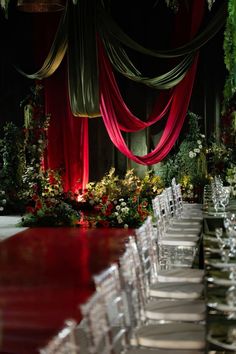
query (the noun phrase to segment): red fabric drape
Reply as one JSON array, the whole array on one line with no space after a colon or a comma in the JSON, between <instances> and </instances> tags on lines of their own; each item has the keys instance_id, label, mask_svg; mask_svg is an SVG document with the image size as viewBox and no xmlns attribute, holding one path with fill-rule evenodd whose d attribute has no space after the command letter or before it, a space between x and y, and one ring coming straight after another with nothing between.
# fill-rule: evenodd
<instances>
[{"instance_id":1,"label":"red fabric drape","mask_svg":"<svg viewBox=\"0 0 236 354\"><path fill-rule=\"evenodd\" d=\"M51 114L50 124L48 132L48 144L46 156L46 163L49 169L61 169L64 182L64 187L65 191L71 190L76 191L79 189L84 189L89 177L88 174L89 169L88 162L88 118L75 118L71 112L68 96L66 71L63 65L57 71L54 75L45 80L44 84L45 88L45 103L46 113Z\"/></svg>"},{"instance_id":2,"label":"red fabric drape","mask_svg":"<svg viewBox=\"0 0 236 354\"><path fill-rule=\"evenodd\" d=\"M160 162L170 151L179 135L185 119L191 96L195 75L198 58L198 53L191 67L185 77L171 92L170 98L166 95L160 97L165 97L165 101L161 101L162 109L160 109L160 101L154 105L154 109L147 122L143 122L132 114L124 103L115 80L110 63L104 52L101 42L98 40L99 51L100 89L100 107L104 123L111 139L115 146L126 156L139 164L150 165ZM130 151L123 138L121 131L132 132L140 130L151 125L161 119L167 112L169 108L169 112L166 124L161 138L155 149L145 156L136 156ZM189 31L184 30L184 34L180 37L188 36L192 38L199 28L204 12L204 0L197 1L195 0L192 5L192 16L186 17L191 20L188 24ZM176 22L177 26L183 21L183 15L186 16L183 12L178 17ZM175 30L175 35L174 42L181 41L178 37Z\"/></svg>"},{"instance_id":3,"label":"red fabric drape","mask_svg":"<svg viewBox=\"0 0 236 354\"><path fill-rule=\"evenodd\" d=\"M163 101L156 108L156 112L152 114L149 118L147 122L141 120L131 113L123 100L121 95L110 63L104 51L102 42L98 39L99 66L100 76L100 93L104 96L103 100L103 104L113 106L114 115L119 123L120 130L127 132L133 132L141 130L150 126L161 119L165 115L169 108L173 98L172 94L163 96ZM106 123L105 123L106 119L102 113L103 118L106 126L107 127ZM109 99L105 92L108 91Z\"/></svg>"},{"instance_id":4,"label":"red fabric drape","mask_svg":"<svg viewBox=\"0 0 236 354\"><path fill-rule=\"evenodd\" d=\"M116 100L114 100L114 96L119 96L119 91L118 93L114 90L114 86L111 85L109 79L111 76L108 71L109 64L105 70L100 56L100 107L104 123L111 139L115 146L126 156L130 159L140 164L147 165L151 165L159 162L169 153L180 133L187 111L191 95L196 69L198 56L196 56L193 64L183 80L175 88L173 98L171 101L169 113L165 128L160 141L154 150L146 155L142 156L136 156L131 152L125 142L121 133L121 129L119 120L120 116L117 116L117 111L121 112L121 117L122 119L122 108L123 110L123 116L127 118L126 126L132 131L138 130L141 122L138 118L134 117L138 122L137 126L134 126L134 119L128 120L129 116L132 116L126 114L127 108L124 104L119 106L118 110L116 106ZM105 59L105 55L103 55L103 59Z\"/></svg>"}]
</instances>

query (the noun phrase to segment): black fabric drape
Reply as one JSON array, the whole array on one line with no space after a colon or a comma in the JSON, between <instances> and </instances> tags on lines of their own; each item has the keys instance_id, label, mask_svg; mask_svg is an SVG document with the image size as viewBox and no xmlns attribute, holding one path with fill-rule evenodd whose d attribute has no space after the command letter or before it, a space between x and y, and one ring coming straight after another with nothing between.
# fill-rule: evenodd
<instances>
[{"instance_id":1,"label":"black fabric drape","mask_svg":"<svg viewBox=\"0 0 236 354\"><path fill-rule=\"evenodd\" d=\"M67 38L68 30L67 32L68 24L68 8L67 6L61 18L55 37L49 52L41 68L37 72L30 74L26 73L18 67L16 66L17 71L28 78L33 79L43 79L48 77L52 75L57 69L60 65L64 57L67 50L67 42L68 42Z\"/></svg>"},{"instance_id":2,"label":"black fabric drape","mask_svg":"<svg viewBox=\"0 0 236 354\"><path fill-rule=\"evenodd\" d=\"M227 2L225 1L218 10L214 17L210 21L204 30L184 45L177 48L170 49L164 50L157 50L146 48L141 45L135 41L122 31L122 30L105 9L100 5L98 9L99 23L99 27L101 35L104 41L112 42L112 46L116 47L122 44L134 50L144 54L159 58L172 58L181 56L189 54L199 49L211 39L215 36L225 23L227 16Z\"/></svg>"}]
</instances>

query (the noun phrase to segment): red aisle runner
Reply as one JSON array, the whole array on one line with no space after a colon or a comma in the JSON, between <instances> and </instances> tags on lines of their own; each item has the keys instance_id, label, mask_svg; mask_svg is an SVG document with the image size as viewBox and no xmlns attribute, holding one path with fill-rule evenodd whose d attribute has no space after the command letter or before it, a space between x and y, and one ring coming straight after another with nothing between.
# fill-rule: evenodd
<instances>
[{"instance_id":1,"label":"red aisle runner","mask_svg":"<svg viewBox=\"0 0 236 354\"><path fill-rule=\"evenodd\" d=\"M124 242L133 231L128 229L98 229L66 228L32 228L18 234L0 243L0 289L1 315L3 323L3 339L0 348L0 354L6 352L12 354L36 354L38 349L46 344L50 337L57 332L63 324L65 318L75 318L78 322L81 318L78 305L84 302L93 291L92 275L97 273L107 267L110 263L115 262L124 250Z\"/></svg>"}]
</instances>

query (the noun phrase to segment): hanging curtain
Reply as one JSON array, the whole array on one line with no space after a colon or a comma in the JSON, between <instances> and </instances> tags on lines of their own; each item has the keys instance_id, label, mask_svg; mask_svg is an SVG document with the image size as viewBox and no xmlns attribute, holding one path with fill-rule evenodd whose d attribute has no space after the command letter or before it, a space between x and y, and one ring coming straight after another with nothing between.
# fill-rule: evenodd
<instances>
[{"instance_id":1,"label":"hanging curtain","mask_svg":"<svg viewBox=\"0 0 236 354\"><path fill-rule=\"evenodd\" d=\"M75 116L95 117L100 116L99 103L98 70L96 40L96 0L80 0L78 4L69 6L69 21L68 52L68 71L69 93L70 103L73 114Z\"/></svg>"},{"instance_id":2,"label":"hanging curtain","mask_svg":"<svg viewBox=\"0 0 236 354\"><path fill-rule=\"evenodd\" d=\"M45 152L44 159L45 168L49 168L55 170L61 171L65 191L83 189L88 181L88 167L89 163L88 152L88 124L87 119L75 119L72 114L68 97L67 74L66 56L58 68L51 76L41 80L44 89L45 97L45 113L50 115L50 119L48 131L48 145ZM42 61L52 41L59 19L57 13L51 14L35 14L33 23L32 34L35 45L33 49L35 65L39 65ZM40 32L37 28L41 28Z\"/></svg>"},{"instance_id":3,"label":"hanging curtain","mask_svg":"<svg viewBox=\"0 0 236 354\"><path fill-rule=\"evenodd\" d=\"M155 109L155 112L152 113L146 122L141 120L131 113L131 112L124 102L119 90L111 65L104 51L102 42L98 39L99 56L99 60L100 68L99 66L100 78L100 91L103 95L107 90L109 93L109 99L105 101L109 106L113 106L114 113L119 125L119 127L122 131L129 132L134 132L145 129L160 120L167 113L170 106L172 102L174 94L173 91L166 91L166 95L161 95L161 99Z\"/></svg>"},{"instance_id":4,"label":"hanging curtain","mask_svg":"<svg viewBox=\"0 0 236 354\"><path fill-rule=\"evenodd\" d=\"M107 71L108 66L104 67L102 61L100 61L100 107L103 120L110 138L114 144L125 156L139 164L148 165L152 165L158 163L169 153L176 141L182 128L187 111L192 91L197 63L197 55L190 69L182 81L174 89L173 96L170 102L169 101L170 108L166 124L161 139L153 151L144 156L136 156L130 151L121 133L121 128L126 131L132 131L139 130L140 125L145 125L146 123L141 122L138 118L134 117L128 110L124 103L121 105L120 96L119 92L115 91L113 86L108 84L112 73ZM123 117L127 117L126 127L123 126L124 122ZM155 117L154 121L160 119L162 115ZM121 114L117 118L117 111ZM167 105L164 112L168 109ZM135 121L137 124L133 125Z\"/></svg>"},{"instance_id":5,"label":"hanging curtain","mask_svg":"<svg viewBox=\"0 0 236 354\"><path fill-rule=\"evenodd\" d=\"M123 47L119 46L113 46L112 42L104 40L103 42L110 61L116 70L124 76L133 81L141 83L153 88L158 89L168 89L173 87L179 83L182 80L193 61L194 54L190 54L184 57L184 59L171 70L163 74L156 77L151 78L143 76L134 65L129 58Z\"/></svg>"},{"instance_id":6,"label":"hanging curtain","mask_svg":"<svg viewBox=\"0 0 236 354\"><path fill-rule=\"evenodd\" d=\"M68 7L67 5L64 11L60 21L52 44L48 54L41 68L37 72L30 74L26 73L18 67L16 65L16 69L23 75L28 78L33 79L42 79L46 78L50 76L57 70L61 63L64 57L67 50L67 38L68 16ZM44 27L48 24L43 23ZM42 47L43 49L43 43L41 43ZM42 24L39 25L42 26Z\"/></svg>"},{"instance_id":7,"label":"hanging curtain","mask_svg":"<svg viewBox=\"0 0 236 354\"><path fill-rule=\"evenodd\" d=\"M70 106L67 89L67 78L65 65L62 65L53 76L45 80L45 103L46 113L51 114L50 123L48 131L48 142L46 158L47 167L52 169L61 171L63 179L65 191L71 190L74 191L83 190L89 178L88 137L88 121L86 118L76 119L73 117Z\"/></svg>"}]
</instances>

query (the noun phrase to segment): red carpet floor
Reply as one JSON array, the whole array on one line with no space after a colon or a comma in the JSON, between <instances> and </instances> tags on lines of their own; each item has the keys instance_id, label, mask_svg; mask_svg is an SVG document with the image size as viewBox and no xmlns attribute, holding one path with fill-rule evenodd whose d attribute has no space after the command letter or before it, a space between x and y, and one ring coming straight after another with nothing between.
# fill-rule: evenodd
<instances>
[{"instance_id":1,"label":"red carpet floor","mask_svg":"<svg viewBox=\"0 0 236 354\"><path fill-rule=\"evenodd\" d=\"M133 234L133 230L121 229L93 229L71 228L33 228L22 232L0 243L0 317L2 325L2 336L0 353L19 354L33 354L38 353L38 348L44 346L47 342L61 327L66 318L75 318L78 322L81 318L79 304L84 302L94 290L92 276L105 268L111 263L116 261L124 249L124 243L129 234Z\"/></svg>"}]
</instances>

